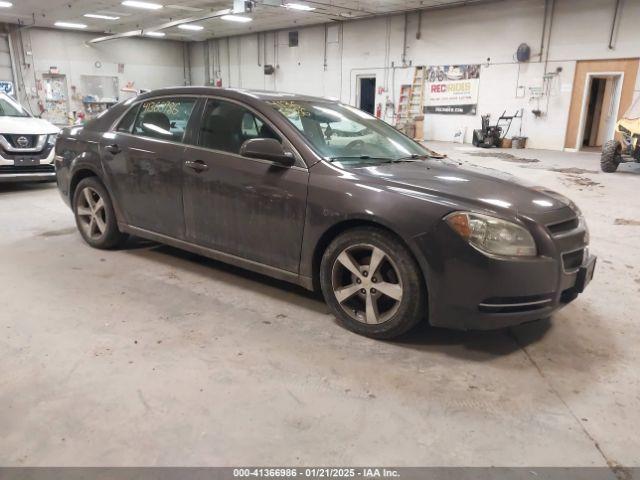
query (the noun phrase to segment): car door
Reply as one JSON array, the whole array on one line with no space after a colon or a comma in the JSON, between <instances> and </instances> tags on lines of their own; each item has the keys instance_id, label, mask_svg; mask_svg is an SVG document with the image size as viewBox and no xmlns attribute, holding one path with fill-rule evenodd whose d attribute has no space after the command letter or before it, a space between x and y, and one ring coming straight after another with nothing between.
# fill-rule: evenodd
<instances>
[{"instance_id":1,"label":"car door","mask_svg":"<svg viewBox=\"0 0 640 480\"><path fill-rule=\"evenodd\" d=\"M188 123L197 101L197 97L172 98L162 97L148 100L134 106L124 116L114 131L105 136L103 143L103 156L105 168L118 203L129 225L176 238L184 239L185 232L182 199L182 167L185 150L184 142Z\"/></svg>"},{"instance_id":2,"label":"car door","mask_svg":"<svg viewBox=\"0 0 640 480\"><path fill-rule=\"evenodd\" d=\"M282 142L286 150L293 152L293 148L265 118L247 106L235 101L209 98L204 106L203 113L195 133L195 145L187 148L183 191L186 231L188 239L200 245L290 272L298 272L304 224L309 173L300 158L294 166L284 166L271 161L242 157L239 153L242 143L253 138L274 138Z\"/></svg>"}]
</instances>

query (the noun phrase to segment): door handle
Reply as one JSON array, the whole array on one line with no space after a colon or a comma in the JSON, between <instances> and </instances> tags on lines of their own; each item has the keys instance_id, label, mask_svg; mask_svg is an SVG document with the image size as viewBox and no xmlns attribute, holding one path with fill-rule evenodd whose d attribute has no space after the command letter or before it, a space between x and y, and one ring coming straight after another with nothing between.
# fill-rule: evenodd
<instances>
[{"instance_id":1,"label":"door handle","mask_svg":"<svg viewBox=\"0 0 640 480\"><path fill-rule=\"evenodd\" d=\"M197 172L198 173L208 170L208 166L204 161L200 160L192 161L193 160L188 160L184 162L184 163L186 167L191 169Z\"/></svg>"},{"instance_id":2,"label":"door handle","mask_svg":"<svg viewBox=\"0 0 640 480\"><path fill-rule=\"evenodd\" d=\"M121 152L122 151L118 145L116 144L106 145L106 150L115 155Z\"/></svg>"}]
</instances>

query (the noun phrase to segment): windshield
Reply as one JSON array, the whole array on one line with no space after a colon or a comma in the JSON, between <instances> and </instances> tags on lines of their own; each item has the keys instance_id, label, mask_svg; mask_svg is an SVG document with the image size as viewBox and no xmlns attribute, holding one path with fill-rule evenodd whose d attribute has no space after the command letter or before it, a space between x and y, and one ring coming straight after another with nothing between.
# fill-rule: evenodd
<instances>
[{"instance_id":1,"label":"windshield","mask_svg":"<svg viewBox=\"0 0 640 480\"><path fill-rule=\"evenodd\" d=\"M627 111L623 117L624 118L631 120L635 119L640 118L640 97L638 97L634 103L632 105Z\"/></svg>"},{"instance_id":2,"label":"windshield","mask_svg":"<svg viewBox=\"0 0 640 480\"><path fill-rule=\"evenodd\" d=\"M15 117L28 117L29 115L23 107L12 99L5 95L0 95L0 116Z\"/></svg>"},{"instance_id":3,"label":"windshield","mask_svg":"<svg viewBox=\"0 0 640 480\"><path fill-rule=\"evenodd\" d=\"M351 106L332 102L287 100L276 100L268 102L290 121L308 140L319 154L330 161L337 161L344 164L364 164L369 165L429 156L428 150L402 134L386 123Z\"/></svg>"}]
</instances>

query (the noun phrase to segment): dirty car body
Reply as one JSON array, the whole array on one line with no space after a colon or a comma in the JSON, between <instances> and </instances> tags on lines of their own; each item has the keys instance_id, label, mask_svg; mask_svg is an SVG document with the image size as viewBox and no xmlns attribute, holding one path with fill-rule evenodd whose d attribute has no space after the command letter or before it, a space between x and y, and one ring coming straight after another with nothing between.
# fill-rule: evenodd
<instances>
[{"instance_id":1,"label":"dirty car body","mask_svg":"<svg viewBox=\"0 0 640 480\"><path fill-rule=\"evenodd\" d=\"M305 96L200 87L183 87L150 92L114 106L101 117L83 126L64 129L56 145L57 182L63 199L71 205L78 182L90 176L98 177L110 195L120 231L178 247L312 289L319 288L319 274L324 252L336 237L353 228L371 227L383 232L409 251L420 271L426 306L422 316L433 325L462 329L494 329L544 318L576 298L592 277L596 259L588 253L588 229L579 208L563 196L543 189L524 186L494 171L467 167L434 154L406 137L398 139L378 120L333 101ZM277 136L291 164L230 153L231 147L205 148L197 139L214 131L232 138L235 132L225 130L225 119L205 114L211 102L241 106L261 123L242 124L241 153L255 136ZM129 127L127 117L135 117L151 101L169 101L191 98L191 113L184 125L173 122L165 128L178 131L180 140L143 137ZM519 250L496 253L464 236L476 227L481 233L495 225L505 225L506 231L499 230L495 242L510 228L529 242L528 255ZM368 147L387 134L407 157L376 158ZM367 128L351 129L359 115ZM340 155L332 157L328 144L335 146Z\"/></svg>"}]
</instances>

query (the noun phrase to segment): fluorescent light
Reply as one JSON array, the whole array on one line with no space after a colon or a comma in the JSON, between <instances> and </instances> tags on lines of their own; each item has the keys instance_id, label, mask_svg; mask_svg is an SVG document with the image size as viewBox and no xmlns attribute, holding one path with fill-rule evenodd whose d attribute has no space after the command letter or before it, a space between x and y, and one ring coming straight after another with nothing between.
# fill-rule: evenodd
<instances>
[{"instance_id":1,"label":"fluorescent light","mask_svg":"<svg viewBox=\"0 0 640 480\"><path fill-rule=\"evenodd\" d=\"M185 30L191 30L196 31L203 30L204 27L199 25L185 24L182 24L178 25L178 28Z\"/></svg>"},{"instance_id":2,"label":"fluorescent light","mask_svg":"<svg viewBox=\"0 0 640 480\"><path fill-rule=\"evenodd\" d=\"M170 4L165 6L167 8L179 10L189 11L196 12L203 11L203 9L184 5L178 5Z\"/></svg>"},{"instance_id":3,"label":"fluorescent light","mask_svg":"<svg viewBox=\"0 0 640 480\"><path fill-rule=\"evenodd\" d=\"M113 16L100 14L94 14L89 13L82 15L85 17L98 19L111 20L117 20L121 17L117 16Z\"/></svg>"},{"instance_id":4,"label":"fluorescent light","mask_svg":"<svg viewBox=\"0 0 640 480\"><path fill-rule=\"evenodd\" d=\"M307 5L296 3L288 3L283 5L285 8L304 11L312 11L316 9L315 7L311 7Z\"/></svg>"},{"instance_id":5,"label":"fluorescent light","mask_svg":"<svg viewBox=\"0 0 640 480\"><path fill-rule=\"evenodd\" d=\"M154 37L164 37L165 35L165 33L164 32L150 31L149 32L145 32L146 37L147 36Z\"/></svg>"},{"instance_id":6,"label":"fluorescent light","mask_svg":"<svg viewBox=\"0 0 640 480\"><path fill-rule=\"evenodd\" d=\"M58 21L54 23L55 26L63 28L67 28L82 29L87 28L86 24L68 22Z\"/></svg>"},{"instance_id":7,"label":"fluorescent light","mask_svg":"<svg viewBox=\"0 0 640 480\"><path fill-rule=\"evenodd\" d=\"M155 10L163 8L163 6L159 4L135 0L124 0L121 4L128 7L144 9L151 10Z\"/></svg>"},{"instance_id":8,"label":"fluorescent light","mask_svg":"<svg viewBox=\"0 0 640 480\"><path fill-rule=\"evenodd\" d=\"M13 4L12 2L4 1L0 1L0 8L9 8L13 6Z\"/></svg>"},{"instance_id":9,"label":"fluorescent light","mask_svg":"<svg viewBox=\"0 0 640 480\"><path fill-rule=\"evenodd\" d=\"M223 20L237 22L244 23L252 21L252 19L253 18L236 15L231 15L227 14L229 15L224 15L220 17Z\"/></svg>"}]
</instances>

